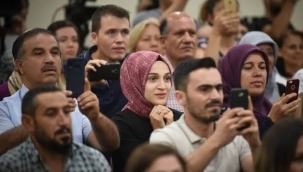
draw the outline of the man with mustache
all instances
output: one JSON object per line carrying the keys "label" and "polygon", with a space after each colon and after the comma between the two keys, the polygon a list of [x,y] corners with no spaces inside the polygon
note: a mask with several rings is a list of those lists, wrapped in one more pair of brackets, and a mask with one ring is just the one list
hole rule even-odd
{"label": "man with mustache", "polygon": [[[13,45],[13,55],[15,59],[15,65],[22,77],[23,87],[14,94],[0,102],[0,155],[24,141],[28,137],[28,133],[21,124],[21,102],[26,92],[37,87],[50,84],[54,85],[58,80],[61,73],[61,54],[58,42],[55,37],[48,30],[37,28],[25,32],[17,38]],[[78,99],[78,105],[75,109],[75,103],[74,99],[70,98],[70,107],[74,109],[71,110],[73,133],[73,142],[85,143],[101,151],[109,151],[115,149],[119,146],[119,136],[116,126],[105,116],[99,112],[99,103],[98,99],[90,90],[88,80],[85,85],[87,89],[85,91]],[[67,96],[71,96],[72,92],[67,92]]]}
{"label": "man with mustache", "polygon": [[[194,57],[197,47],[196,23],[195,23],[194,19],[187,14],[183,12],[174,12],[167,16],[167,18],[161,23],[160,27],[161,35],[161,41],[165,50],[165,57],[170,65],[172,72],[176,67],[182,60]],[[168,101],[167,106],[173,109],[180,111],[184,111],[183,107],[177,102],[174,95],[175,89],[172,87]]]}
{"label": "man with mustache", "polygon": [[[41,172],[52,171],[60,172],[67,171],[95,171],[110,172],[111,169],[103,155],[98,151],[78,143],[73,143],[72,128],[72,118],[68,99],[64,93],[54,85],[48,85],[34,88],[28,91],[23,98],[21,107],[22,115],[22,125],[29,134],[29,136],[26,141],[21,144],[0,157],[0,171],[37,171]],[[88,102],[80,102],[84,104]]]}
{"label": "man with mustache", "polygon": [[292,14],[295,8],[295,6],[298,1],[299,0],[264,0],[265,14],[265,16],[260,18],[256,18],[255,21],[255,25],[253,29],[255,30],[262,31],[270,35],[273,39],[277,41],[281,39],[285,33],[289,30],[294,30],[294,27],[290,22]]}
{"label": "man with mustache", "polygon": [[[161,143],[168,144],[176,149],[182,156],[186,157],[188,167],[188,171],[203,171],[207,172],[214,171],[238,172],[242,169],[245,172],[251,172],[253,168],[252,154],[260,144],[257,122],[251,109],[251,102],[249,111],[242,108],[227,109],[220,118],[223,99],[223,87],[220,74],[213,59],[207,57],[202,59],[187,59],[180,63],[175,70],[174,77],[174,82],[176,90],[175,95],[177,100],[184,108],[184,115],[177,121],[161,129],[154,130],[150,137],[150,143]],[[249,124],[249,127],[242,129],[246,125]]]}

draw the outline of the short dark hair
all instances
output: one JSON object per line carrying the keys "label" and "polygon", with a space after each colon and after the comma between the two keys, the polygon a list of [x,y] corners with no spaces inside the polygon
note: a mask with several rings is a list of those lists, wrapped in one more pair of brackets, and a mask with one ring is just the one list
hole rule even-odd
{"label": "short dark hair", "polygon": [[127,18],[128,20],[130,19],[129,12],[123,8],[119,6],[111,4],[107,5],[104,5],[98,8],[94,13],[92,17],[92,32],[98,32],[101,27],[101,18],[107,15],[111,15],[120,18]]}
{"label": "short dark hair", "polygon": [[78,29],[73,23],[67,20],[60,20],[55,22],[54,22],[50,24],[47,28],[48,31],[49,29],[50,33],[51,31],[53,35],[56,35],[57,30],[62,29],[60,28],[70,27],[74,28],[77,33],[78,37],[79,36]]}
{"label": "short dark hair", "polygon": [[290,30],[290,31],[282,36],[281,39],[276,41],[278,45],[279,48],[282,48],[285,40],[286,39],[291,35],[294,35],[300,37],[303,41],[303,32],[296,30]]}
{"label": "short dark hair", "polygon": [[30,90],[26,93],[22,100],[21,110],[23,115],[27,115],[34,116],[37,106],[38,103],[36,97],[37,99],[37,96],[44,93],[50,93],[59,92],[63,91],[54,85],[43,85],[45,86],[40,86]]}
{"label": "short dark hair", "polygon": [[198,59],[192,58],[184,60],[177,66],[173,74],[173,78],[176,91],[177,90],[181,90],[186,91],[186,86],[187,88],[189,74],[194,71],[198,69],[205,68],[209,69],[210,68],[217,68],[216,65],[215,61],[210,57],[204,57],[206,58]]}
{"label": "short dark hair", "polygon": [[56,41],[58,42],[55,36],[48,30],[41,28],[36,28],[26,31],[19,36],[18,37],[15,41],[14,41],[12,49],[12,54],[14,58],[14,60],[19,59],[22,57],[24,51],[23,48],[23,43],[28,39],[39,34],[45,34],[53,36]]}
{"label": "short dark hair", "polygon": [[259,172],[272,172],[270,171],[279,172],[284,172],[289,170],[291,164],[294,159],[296,151],[297,144],[299,140],[303,135],[303,121],[300,119],[294,119],[290,117],[285,118],[280,120],[267,131],[264,136],[262,140],[262,144],[256,155],[255,160],[255,170]]}
{"label": "short dark hair", "polygon": [[145,171],[152,165],[154,161],[163,156],[172,155],[176,157],[184,171],[186,171],[186,164],[184,159],[180,156],[176,150],[169,146],[162,144],[151,144],[145,143],[134,150],[134,151],[129,158],[126,167],[125,171],[128,172],[141,172]]}

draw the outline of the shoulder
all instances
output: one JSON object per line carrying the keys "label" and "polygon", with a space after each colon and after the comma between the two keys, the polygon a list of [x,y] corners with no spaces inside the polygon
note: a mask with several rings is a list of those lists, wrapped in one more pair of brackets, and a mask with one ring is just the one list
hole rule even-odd
{"label": "shoulder", "polygon": [[[106,171],[110,170],[110,167],[107,161],[102,153],[97,150],[80,143],[73,143],[74,148],[76,148],[76,151],[74,156],[82,156],[77,158],[81,158],[81,160],[80,161],[87,165],[89,164],[89,167],[98,167],[98,169],[99,170],[108,172]],[[93,169],[93,170],[97,170],[97,169]]]}
{"label": "shoulder", "polygon": [[159,142],[162,143],[167,143],[171,145],[175,145],[175,143],[174,143],[176,139],[175,137],[178,137],[180,133],[181,135],[180,129],[177,124],[178,123],[174,122],[173,123],[163,128],[159,129],[153,131],[150,137],[150,142],[153,143]]}
{"label": "shoulder", "polygon": [[12,169],[16,166],[19,164],[15,162],[20,162],[24,161],[26,156],[23,150],[24,150],[24,143],[22,143],[22,144],[8,151],[0,157],[0,169],[4,168],[8,169]]}

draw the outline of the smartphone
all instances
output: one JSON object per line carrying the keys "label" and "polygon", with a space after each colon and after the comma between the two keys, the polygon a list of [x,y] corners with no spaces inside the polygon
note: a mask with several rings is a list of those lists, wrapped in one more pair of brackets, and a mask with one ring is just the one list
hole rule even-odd
{"label": "smartphone", "polygon": [[[230,108],[242,107],[244,109],[248,109],[248,90],[246,89],[238,88],[234,88],[236,89],[232,89],[231,91]],[[241,131],[249,127],[250,125],[251,124],[246,124],[236,130]]]}
{"label": "smartphone", "polygon": [[248,91],[249,90],[240,88],[236,88],[231,90],[230,106],[231,110],[232,108],[241,107],[245,109],[248,109]]}
{"label": "smartphone", "polygon": [[237,13],[238,9],[237,11],[237,7],[238,5],[237,0],[224,0],[224,6],[226,10],[229,10],[233,12],[231,13]]}
{"label": "smartphone", "polygon": [[71,58],[67,60],[66,65],[64,65],[64,73],[66,81],[66,90],[72,91],[72,96],[73,98],[77,98],[84,92],[85,74],[85,67],[87,62],[86,61],[84,58]]}
{"label": "smartphone", "polygon": [[286,86],[286,90],[285,95],[291,94],[292,93],[296,93],[297,95],[297,96],[289,100],[288,103],[289,103],[297,99],[298,99],[298,95],[300,80],[298,79],[291,79],[287,81]]}
{"label": "smartphone", "polygon": [[88,73],[88,80],[91,81],[109,80],[119,80],[120,78],[120,71],[121,65],[117,63],[109,63],[106,65],[101,65],[100,67],[96,66],[95,67],[96,71],[91,71],[91,69]]}

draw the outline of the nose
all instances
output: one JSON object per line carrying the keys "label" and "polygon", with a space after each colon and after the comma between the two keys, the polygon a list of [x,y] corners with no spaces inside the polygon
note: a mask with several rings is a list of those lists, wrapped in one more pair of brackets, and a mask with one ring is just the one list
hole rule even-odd
{"label": "nose", "polygon": [[255,68],[253,72],[253,76],[256,77],[261,77],[261,69],[257,68]]}
{"label": "nose", "polygon": [[70,38],[68,41],[68,47],[74,47],[74,43],[75,44]]}
{"label": "nose", "polygon": [[152,39],[151,40],[151,47],[158,47],[159,41],[156,41],[158,40],[154,38]]}
{"label": "nose", "polygon": [[192,43],[194,38],[193,37],[189,32],[186,32],[183,37],[183,43]]}
{"label": "nose", "polygon": [[165,89],[166,88],[165,83],[165,82],[162,78],[160,81],[159,79],[158,87],[156,88],[161,89]]}
{"label": "nose", "polygon": [[116,42],[117,43],[123,43],[124,39],[123,35],[120,33],[118,35],[117,33]]}
{"label": "nose", "polygon": [[211,94],[211,99],[216,100],[220,100],[220,98],[222,95],[222,91],[218,90],[214,88]]}
{"label": "nose", "polygon": [[58,123],[60,126],[64,126],[68,125],[70,120],[70,116],[65,114],[62,110],[58,116]]}

